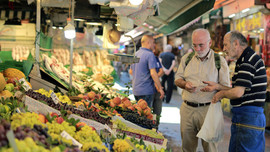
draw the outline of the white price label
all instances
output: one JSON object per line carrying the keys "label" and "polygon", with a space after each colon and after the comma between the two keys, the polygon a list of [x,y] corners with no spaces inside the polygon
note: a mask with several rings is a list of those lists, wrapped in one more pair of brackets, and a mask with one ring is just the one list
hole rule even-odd
{"label": "white price label", "polygon": [[14,152],[19,152],[18,148],[15,141],[15,137],[13,131],[14,130],[9,130],[6,134],[7,137],[9,142],[10,146],[13,148]]}
{"label": "white price label", "polygon": [[74,145],[79,147],[80,150],[82,146],[82,144],[80,143],[76,140],[70,135],[65,131],[64,131],[60,134],[63,138],[70,139],[71,139],[73,144]]}
{"label": "white price label", "polygon": [[61,101],[59,99],[53,91],[51,94],[51,97],[55,104],[57,104]]}
{"label": "white price label", "polygon": [[30,88],[29,84],[28,84],[24,78],[23,78],[19,80],[20,84],[22,82],[24,83],[22,85],[25,90],[28,91]]}

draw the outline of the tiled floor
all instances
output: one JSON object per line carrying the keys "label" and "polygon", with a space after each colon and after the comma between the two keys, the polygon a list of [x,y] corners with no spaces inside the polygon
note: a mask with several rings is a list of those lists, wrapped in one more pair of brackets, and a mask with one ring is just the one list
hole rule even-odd
{"label": "tiled floor", "polygon": [[[170,103],[169,104],[163,103],[162,112],[161,123],[159,127],[159,131],[163,133],[164,135],[168,140],[168,142],[167,147],[173,151],[174,152],[180,152],[181,143],[180,128],[180,116],[179,109],[182,102],[181,96],[179,94],[175,89]],[[219,152],[226,152],[228,151],[230,136],[230,131],[231,121],[230,117],[224,116],[225,131],[224,140],[220,143],[218,148]],[[124,84],[130,81],[129,76],[126,72],[122,72],[121,75],[121,80],[117,82],[116,83],[115,87],[121,90],[125,91],[127,90],[125,85]],[[270,152],[270,131],[267,131],[269,132],[265,134],[266,140],[266,147],[265,152]],[[199,142],[197,150],[197,152],[203,152],[203,150],[200,142]],[[134,95],[129,96],[132,98],[133,96]]]}

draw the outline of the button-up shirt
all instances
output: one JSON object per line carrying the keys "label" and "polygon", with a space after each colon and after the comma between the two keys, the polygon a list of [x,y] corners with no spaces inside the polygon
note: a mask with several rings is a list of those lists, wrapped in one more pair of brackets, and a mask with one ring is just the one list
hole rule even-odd
{"label": "button-up shirt", "polygon": [[191,93],[187,91],[184,89],[182,92],[182,99],[190,102],[201,103],[211,102],[212,99],[216,91],[212,92],[202,92],[199,90],[206,86],[202,81],[211,81],[222,84],[222,85],[226,86],[230,86],[229,71],[229,69],[226,61],[224,57],[220,56],[220,65],[219,74],[217,69],[215,63],[214,51],[212,50],[211,49],[206,58],[202,61],[201,61],[196,52],[195,54],[187,65],[185,64],[186,60],[189,55],[189,53],[183,56],[177,72],[175,76],[175,80],[181,78],[186,81],[190,81],[193,85],[197,87],[195,93]]}

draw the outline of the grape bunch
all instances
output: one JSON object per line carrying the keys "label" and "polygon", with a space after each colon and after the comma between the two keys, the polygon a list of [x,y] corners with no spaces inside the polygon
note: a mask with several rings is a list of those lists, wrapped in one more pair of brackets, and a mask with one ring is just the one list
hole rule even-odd
{"label": "grape bunch", "polygon": [[12,129],[16,129],[17,127],[25,125],[31,128],[33,128],[35,124],[38,125],[44,126],[44,124],[39,121],[38,116],[36,113],[25,112],[27,113],[19,113],[13,114],[11,118],[12,122],[11,123],[11,127]]}
{"label": "grape bunch", "polygon": [[[49,148],[50,144],[48,143],[46,139],[47,137],[43,133],[48,135],[47,132],[47,128],[42,129],[44,128],[41,127],[43,126],[37,125],[34,126],[36,127],[33,129],[29,128],[31,127],[23,126],[17,127],[14,131],[15,138],[20,139],[18,140],[23,140],[28,137],[31,137],[32,138],[34,142],[39,142],[43,144],[44,146],[45,144],[45,148]],[[42,132],[43,132],[42,134],[40,134],[41,130],[43,130]],[[37,131],[37,129],[35,129],[35,128],[39,128],[38,129],[40,131]]]}
{"label": "grape bunch", "polygon": [[3,119],[1,120],[0,129],[0,147],[2,147],[8,145],[8,142],[6,134],[8,130],[10,130],[11,125],[10,124],[10,123]]}
{"label": "grape bunch", "polygon": [[146,118],[145,116],[141,116],[137,113],[132,111],[133,112],[129,111],[122,111],[121,114],[124,119],[134,123],[138,125],[148,129],[157,128],[157,126],[156,121],[151,120]]}

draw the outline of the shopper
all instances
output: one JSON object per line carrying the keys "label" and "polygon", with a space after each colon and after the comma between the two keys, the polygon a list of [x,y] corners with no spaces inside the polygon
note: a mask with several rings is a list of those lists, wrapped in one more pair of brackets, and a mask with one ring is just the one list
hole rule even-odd
{"label": "shopper", "polygon": [[[173,90],[174,80],[174,73],[173,69],[175,65],[175,56],[172,52],[171,54],[172,48],[172,46],[168,44],[165,48],[163,53],[161,53],[159,57],[161,64],[162,62],[162,67],[165,74],[162,77],[162,83],[161,83],[165,93],[165,97],[164,100],[168,103],[170,102]],[[167,86],[165,86],[165,83],[167,83]]]}
{"label": "shopper", "polygon": [[155,83],[157,87],[157,91],[161,94],[160,98],[162,99],[164,97],[164,93],[160,82],[156,71],[157,66],[155,60],[156,62],[155,56],[152,51],[154,48],[154,40],[152,36],[148,35],[144,35],[141,40],[141,46],[142,46],[135,54],[136,56],[140,58],[140,59],[139,63],[132,64],[131,66],[130,73],[133,77],[132,81],[133,93],[137,101],[140,99],[144,99],[147,103],[149,107],[152,107],[155,91],[155,87],[154,83]]}
{"label": "shopper", "polygon": [[[198,139],[196,136],[202,126],[207,112],[213,96],[214,96],[215,92],[202,92],[199,90],[205,86],[202,81],[213,81],[221,84],[225,86],[229,86],[229,69],[225,59],[221,56],[215,54],[213,50],[209,49],[212,43],[208,30],[204,29],[196,29],[192,34],[192,43],[194,51],[183,56],[177,72],[175,76],[175,85],[183,89],[182,94],[183,103],[180,108],[181,122],[181,128],[182,146],[181,151],[186,152],[195,152],[198,145]],[[217,151],[217,143],[208,143],[202,139],[202,145],[205,152],[213,152]]]}
{"label": "shopper", "polygon": [[223,98],[229,98],[232,106],[232,117],[231,136],[229,148],[230,152],[240,151],[251,152],[261,152],[265,151],[265,127],[266,123],[265,116],[263,112],[263,107],[265,102],[266,94],[267,79],[265,67],[263,60],[249,47],[246,39],[241,33],[234,31],[227,33],[224,37],[224,51],[231,57],[237,59],[234,75],[232,79],[232,87],[223,86],[222,84],[217,84],[214,82],[204,82],[209,85],[201,90],[206,91],[212,91],[216,90],[220,91],[213,96],[212,102],[216,103],[218,101]]}
{"label": "shopper", "polygon": [[[157,128],[158,127],[160,120],[160,118],[162,110],[162,100],[160,98],[160,94],[157,90],[154,96],[153,105],[153,113],[157,115],[157,120],[156,118],[157,122],[156,120],[157,124]],[[160,52],[155,46],[155,49],[153,51],[154,54],[156,59],[156,64],[157,66],[156,71],[158,75],[158,76],[160,79],[163,75],[164,74],[161,63],[160,62],[158,57],[160,53]]]}

